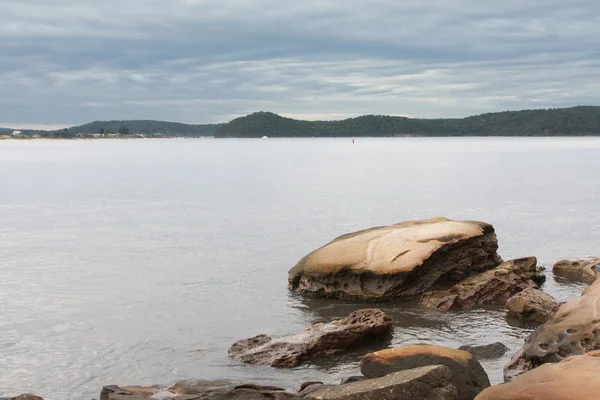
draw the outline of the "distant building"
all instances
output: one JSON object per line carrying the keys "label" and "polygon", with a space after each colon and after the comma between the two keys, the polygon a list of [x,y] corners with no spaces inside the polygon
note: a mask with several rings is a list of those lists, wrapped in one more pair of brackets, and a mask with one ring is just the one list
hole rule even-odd
{"label": "distant building", "polygon": [[12,132],[12,136],[17,136],[22,134],[22,131],[16,130]]}

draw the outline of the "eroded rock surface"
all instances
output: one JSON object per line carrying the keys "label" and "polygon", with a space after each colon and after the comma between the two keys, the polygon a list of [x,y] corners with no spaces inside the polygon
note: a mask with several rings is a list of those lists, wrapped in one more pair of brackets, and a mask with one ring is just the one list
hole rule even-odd
{"label": "eroded rock surface", "polygon": [[586,355],[570,357],[556,364],[546,364],[519,376],[511,382],[488,388],[478,395],[475,400],[583,400],[596,400],[600,398],[600,380],[598,376],[600,369],[600,352],[593,352]]}
{"label": "eroded rock surface", "polygon": [[504,344],[500,342],[490,344],[486,345],[465,345],[458,348],[460,350],[468,352],[478,359],[489,359],[498,358],[504,355],[508,350],[508,349]]}
{"label": "eroded rock surface", "polygon": [[507,300],[506,306],[510,315],[523,320],[544,323],[554,316],[560,305],[554,297],[537,289],[526,289],[518,293]]}
{"label": "eroded rock surface", "polygon": [[319,323],[314,325],[306,331],[297,334],[274,339],[264,335],[236,342],[229,350],[229,355],[244,362],[263,365],[270,365],[276,367],[295,367],[305,360],[315,355],[325,353],[329,354],[343,350],[358,344],[377,339],[390,334],[393,328],[390,317],[378,309],[362,309],[354,312],[344,319],[326,323]]}
{"label": "eroded rock surface", "polygon": [[533,280],[543,280],[537,269],[537,260],[534,256],[505,262],[493,269],[463,280],[447,290],[431,292],[424,294],[421,299],[421,304],[438,309],[442,311],[473,308],[480,305],[504,302],[516,293],[529,288],[539,288]]}
{"label": "eroded rock surface", "polygon": [[471,400],[484,389],[490,386],[489,378],[480,364],[469,352],[439,346],[425,345],[410,345],[380,351],[366,355],[361,362],[361,372],[368,378],[381,377],[394,372],[404,370],[426,366],[437,365],[447,366],[451,373],[451,382],[458,392],[458,400]]}
{"label": "eroded rock surface", "polygon": [[562,260],[557,262],[553,267],[553,273],[558,276],[566,277],[566,278],[591,284],[597,279],[597,273],[600,269],[600,257],[590,257],[590,258],[579,260]]}
{"label": "eroded rock surface", "polygon": [[381,300],[419,295],[440,283],[457,282],[469,276],[495,267],[503,261],[497,253],[498,246],[494,228],[485,222],[455,221],[439,217],[429,220],[409,221],[389,226],[369,229],[341,236],[303,258],[290,270],[288,280],[290,290],[325,297],[372,300]]}
{"label": "eroded rock surface", "polygon": [[450,382],[450,372],[448,368],[440,365],[435,365],[392,373],[380,378],[365,380],[319,390],[306,396],[306,400],[383,400],[387,399],[394,400],[454,400],[458,399],[456,390]]}
{"label": "eroded rock surface", "polygon": [[167,399],[180,400],[291,400],[303,398],[307,395],[320,389],[328,387],[320,382],[312,382],[302,385],[301,390],[293,393],[277,387],[251,384],[237,384],[227,380],[184,380],[167,389],[160,389],[153,387],[132,387],[106,386],[101,393],[101,400],[163,400]]}
{"label": "eroded rock surface", "polygon": [[582,354],[600,349],[600,280],[598,280],[584,290],[582,296],[561,305],[553,318],[540,327],[525,339],[524,347],[516,354],[505,368],[505,379],[510,380],[522,373],[546,363],[557,363],[570,356]]}

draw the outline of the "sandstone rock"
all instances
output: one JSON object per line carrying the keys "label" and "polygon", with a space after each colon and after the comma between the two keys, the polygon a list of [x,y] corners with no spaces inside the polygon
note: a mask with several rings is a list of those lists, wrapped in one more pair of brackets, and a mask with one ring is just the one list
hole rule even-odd
{"label": "sandstone rock", "polygon": [[456,389],[450,383],[450,372],[447,367],[437,365],[401,371],[390,374],[382,378],[370,379],[329,388],[315,392],[306,396],[306,400],[416,400],[453,400],[457,399]]}
{"label": "sandstone rock", "polygon": [[511,382],[488,388],[478,395],[475,400],[583,400],[596,400],[600,398],[600,380],[597,375],[600,370],[600,352],[592,352],[585,355],[570,357],[556,364],[545,364],[531,371],[524,373]]}
{"label": "sandstone rock", "polygon": [[[126,386],[120,387],[116,385],[110,385],[108,386],[104,386],[100,395],[100,400],[122,400],[153,399],[162,399],[167,398],[165,390],[158,387]],[[170,396],[175,398],[175,395]]]}
{"label": "sandstone rock", "polygon": [[492,343],[492,344],[476,346],[478,345],[465,345],[458,348],[460,350],[468,352],[478,359],[489,359],[498,358],[504,355],[509,349],[501,342]]}
{"label": "sandstone rock", "polygon": [[585,259],[572,261],[568,260],[562,260],[557,262],[553,267],[553,272],[555,275],[565,277],[570,279],[592,284],[596,279],[597,275],[596,273],[600,268],[600,257],[592,257]]}
{"label": "sandstone rock", "polygon": [[108,385],[103,387],[101,392],[100,395],[100,400],[109,400],[109,396],[112,394],[132,395],[132,392],[123,389],[116,385]]}
{"label": "sandstone rock", "polygon": [[536,266],[537,262],[536,257],[528,257],[505,262],[493,269],[468,278],[455,285],[451,289],[426,293],[421,299],[421,304],[444,311],[455,309],[466,309],[473,308],[479,305],[496,303],[500,301],[504,302],[513,295],[528,288],[539,288],[533,279],[540,280]]}
{"label": "sandstone rock", "polygon": [[437,346],[427,345],[410,345],[380,351],[366,355],[361,362],[361,372],[368,378],[381,377],[394,372],[404,370],[426,366],[439,365],[445,366],[451,371],[451,383],[458,391],[458,400],[471,400],[481,391],[490,386],[489,378],[480,364],[469,352]]}
{"label": "sandstone rock", "polygon": [[324,389],[333,386],[331,385],[326,385],[321,382],[307,382],[302,384],[298,393],[298,396],[303,397],[318,390]]}
{"label": "sandstone rock", "polygon": [[162,392],[154,393],[151,397],[152,399],[161,400],[172,399],[177,397],[174,393],[167,391],[160,391]]}
{"label": "sandstone rock", "polygon": [[454,221],[439,217],[429,220],[404,222],[394,225],[369,229],[341,236],[303,258],[290,270],[288,280],[290,290],[325,297],[350,299],[381,300],[419,295],[441,283],[456,282],[474,274],[496,267],[502,260],[496,252],[498,245],[493,226],[482,222]]}
{"label": "sandstone rock", "polygon": [[124,386],[119,389],[129,392],[132,396],[145,397],[152,397],[161,392],[165,390],[157,387],[130,386]]}
{"label": "sandstone rock", "polygon": [[361,375],[359,376],[351,376],[347,378],[342,379],[340,383],[340,384],[344,384],[356,382],[364,380],[365,378],[365,377]]}
{"label": "sandstone rock", "polygon": [[184,380],[177,383],[169,389],[160,389],[156,387],[127,386],[121,387],[113,385],[104,387],[101,396],[101,400],[152,400],[156,399],[193,400],[199,399],[206,400],[296,400],[316,391],[329,387],[320,382],[308,382],[302,385],[300,392],[290,393],[279,387],[250,384],[237,384],[227,380]]}
{"label": "sandstone rock", "polygon": [[[104,386],[100,396],[100,400],[148,400],[157,399],[156,395],[160,393],[164,393],[164,390],[152,387],[132,386],[128,386],[120,387],[116,385]],[[175,394],[171,393],[170,398],[176,398]],[[163,394],[160,399],[166,398]]]}
{"label": "sandstone rock", "polygon": [[559,307],[558,301],[552,296],[537,289],[526,289],[523,291],[518,293],[507,300],[506,304],[509,314],[523,320],[532,321],[542,323],[546,322],[554,316]]}
{"label": "sandstone rock", "polygon": [[168,390],[144,387],[128,387],[108,386],[103,389],[101,400],[146,400],[160,399],[191,400],[201,399],[206,400],[292,400],[300,398],[307,394],[325,386],[321,385],[309,385],[304,393],[289,393],[278,387],[248,384],[240,385],[224,380],[187,380],[178,382]]}
{"label": "sandstone rock", "polygon": [[390,317],[378,309],[362,309],[354,312],[344,319],[326,323],[319,323],[314,325],[306,331],[297,334],[274,339],[264,335],[236,342],[229,350],[229,355],[244,362],[263,365],[270,365],[276,367],[295,367],[305,360],[315,355],[324,353],[331,354],[361,343],[379,338],[390,334],[393,328]]}
{"label": "sandstone rock", "polygon": [[572,355],[580,355],[592,351],[600,349],[600,279],[584,290],[581,297],[572,300],[560,306],[554,317],[540,327],[525,339],[524,347],[516,354],[505,368],[505,379],[509,380],[522,373],[546,363],[556,363]]}

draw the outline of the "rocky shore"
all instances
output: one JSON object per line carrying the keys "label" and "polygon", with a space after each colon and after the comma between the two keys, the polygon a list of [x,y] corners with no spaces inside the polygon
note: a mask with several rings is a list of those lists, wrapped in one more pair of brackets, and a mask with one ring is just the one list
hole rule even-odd
{"label": "rocky shore", "polygon": [[[237,362],[283,368],[293,368],[326,355],[336,354],[366,343],[380,350],[364,355],[360,361],[361,374],[334,384],[330,382],[299,382],[295,391],[278,387],[226,380],[185,380],[172,385],[151,387],[110,385],[102,388],[98,400],[140,400],[145,399],[276,400],[291,399],[330,400],[421,399],[425,400],[598,399],[600,383],[596,376],[600,365],[600,281],[596,279],[600,268],[600,258],[557,261],[553,268],[554,275],[591,285],[579,297],[560,304],[551,296],[543,292],[544,271],[532,256],[505,261],[499,256],[497,238],[493,225],[475,221],[454,221],[441,217],[428,220],[405,222],[385,227],[378,227],[344,235],[305,256],[289,271],[288,288],[302,295],[328,298],[332,301],[359,300],[366,302],[387,302],[394,299],[414,299],[424,310],[430,308],[446,313],[489,305],[505,305],[507,316],[538,324],[538,328],[524,339],[524,346],[516,352],[505,369],[505,383],[493,387],[479,360],[500,357],[509,350],[501,343],[468,345],[457,349],[429,344],[414,344],[389,348],[387,340],[394,328],[394,321],[378,308],[359,308],[345,318],[316,324],[303,331],[278,337],[262,334],[233,343],[227,355]],[[41,400],[35,395],[21,395],[0,400]]]}

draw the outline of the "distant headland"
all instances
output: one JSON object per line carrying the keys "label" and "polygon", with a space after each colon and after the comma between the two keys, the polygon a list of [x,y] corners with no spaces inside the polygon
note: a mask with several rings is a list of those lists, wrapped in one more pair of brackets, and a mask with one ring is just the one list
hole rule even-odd
{"label": "distant headland", "polygon": [[447,118],[431,119],[378,115],[368,115],[336,121],[305,121],[288,118],[269,112],[258,112],[221,124],[188,124],[173,122],[147,120],[99,121],[54,131],[27,130],[17,131],[7,128],[0,128],[0,138],[55,138],[59,139],[80,138],[189,137],[241,138],[282,137],[377,137],[412,136],[440,137],[449,136],[600,136],[600,106],[579,106],[567,108],[509,111],[483,114],[462,118]]}

